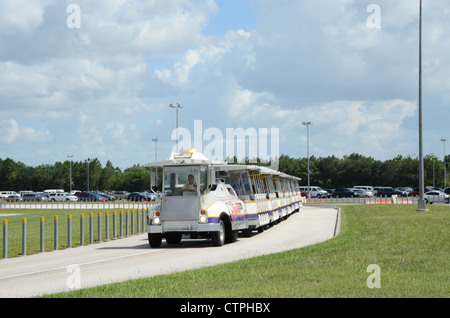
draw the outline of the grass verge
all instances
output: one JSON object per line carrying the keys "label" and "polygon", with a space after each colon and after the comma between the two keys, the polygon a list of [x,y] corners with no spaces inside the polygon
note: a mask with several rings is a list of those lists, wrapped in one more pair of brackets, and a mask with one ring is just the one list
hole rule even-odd
{"label": "grass verge", "polygon": [[[450,208],[446,206],[429,206],[429,212],[416,212],[416,206],[408,205],[352,205],[342,207],[341,233],[335,238],[323,243],[294,250],[200,269],[107,285],[65,293],[54,294],[46,297],[85,297],[96,298],[109,297],[124,298],[128,297],[141,298],[155,297],[162,298],[274,298],[325,297],[426,298],[448,298],[450,294],[450,242],[449,238],[450,218]],[[369,288],[367,283],[374,272],[367,269],[372,263],[379,266],[380,288]]]}

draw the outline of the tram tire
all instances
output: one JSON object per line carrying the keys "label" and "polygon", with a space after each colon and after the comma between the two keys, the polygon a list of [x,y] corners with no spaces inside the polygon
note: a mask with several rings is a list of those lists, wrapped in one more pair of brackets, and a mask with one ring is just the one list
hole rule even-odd
{"label": "tram tire", "polygon": [[162,239],[162,235],[160,234],[150,234],[149,232],[148,236],[149,244],[152,248],[159,248],[161,245]]}
{"label": "tram tire", "polygon": [[229,243],[233,243],[237,241],[238,239],[238,231],[234,231],[230,230],[230,232],[229,230],[226,236],[226,242]]}
{"label": "tram tire", "polygon": [[165,237],[168,244],[175,245],[180,243],[182,238],[182,233],[167,233]]}
{"label": "tram tire", "polygon": [[219,222],[219,231],[213,232],[211,232],[211,238],[214,246],[220,246],[224,245],[225,241],[225,225],[222,219]]}

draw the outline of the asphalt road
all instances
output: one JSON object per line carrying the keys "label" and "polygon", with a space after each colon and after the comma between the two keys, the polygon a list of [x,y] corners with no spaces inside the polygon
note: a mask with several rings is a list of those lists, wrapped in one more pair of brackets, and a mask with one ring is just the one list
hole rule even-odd
{"label": "asphalt road", "polygon": [[302,207],[300,212],[292,215],[286,220],[261,233],[255,233],[251,238],[239,237],[237,242],[214,248],[210,240],[196,240],[184,239],[179,246],[167,246],[164,240],[160,249],[150,249],[146,234],[135,235],[127,238],[67,249],[8,259],[0,259],[0,297],[30,297],[127,280],[164,274],[207,266],[298,248],[328,240],[339,232],[339,214],[337,209],[325,207]]}

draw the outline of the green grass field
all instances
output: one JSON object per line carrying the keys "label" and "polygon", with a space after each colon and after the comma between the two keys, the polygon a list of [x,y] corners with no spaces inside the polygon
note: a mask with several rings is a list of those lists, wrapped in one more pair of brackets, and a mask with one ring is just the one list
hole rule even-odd
{"label": "green grass field", "polygon": [[[114,297],[118,298],[135,297],[139,298],[152,297],[164,298],[168,297],[181,298],[283,298],[314,297],[425,298],[448,298],[450,294],[450,230],[450,206],[429,206],[429,212],[416,212],[416,205],[351,205],[342,207],[341,233],[336,237],[323,243],[299,249],[200,269],[142,279],[52,295],[47,297]],[[367,282],[376,282],[370,278],[377,272],[366,271],[371,264],[379,265],[379,288],[369,288]]]}

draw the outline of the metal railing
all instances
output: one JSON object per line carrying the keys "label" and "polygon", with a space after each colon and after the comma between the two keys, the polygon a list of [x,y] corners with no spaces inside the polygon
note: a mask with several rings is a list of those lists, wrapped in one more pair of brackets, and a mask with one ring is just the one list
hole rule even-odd
{"label": "metal railing", "polygon": [[[147,217],[150,210],[150,206],[138,209],[113,211],[110,216],[110,212],[97,212],[97,229],[95,232],[94,218],[94,213],[90,212],[88,216],[87,228],[88,234],[88,244],[92,244],[110,240],[111,239],[119,239],[127,237],[131,235],[146,233],[147,229]],[[53,219],[53,250],[58,250],[60,245],[59,240],[60,235],[59,216],[55,215]],[[40,252],[45,252],[45,218],[40,216],[39,225],[39,238],[33,236],[31,239],[39,239],[40,248]],[[2,242],[3,252],[3,258],[8,258],[8,230],[9,222],[5,219],[3,222],[3,238]],[[27,255],[27,226],[28,222],[27,218],[22,218],[22,249],[21,256]],[[67,234],[65,231],[62,236],[67,238],[67,248],[73,247],[72,238],[72,214],[67,215]],[[85,215],[81,214],[79,223],[80,239],[79,246],[84,246],[86,241],[85,232]],[[97,241],[94,240],[94,233],[97,232]],[[109,236],[112,231],[112,237]]]}

